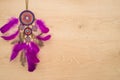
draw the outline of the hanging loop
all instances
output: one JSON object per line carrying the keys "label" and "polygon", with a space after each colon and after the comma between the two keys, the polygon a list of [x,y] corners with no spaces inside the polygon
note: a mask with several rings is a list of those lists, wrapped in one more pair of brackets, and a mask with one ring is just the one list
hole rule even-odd
{"label": "hanging loop", "polygon": [[26,10],[28,10],[28,6],[29,0],[25,0],[26,6]]}

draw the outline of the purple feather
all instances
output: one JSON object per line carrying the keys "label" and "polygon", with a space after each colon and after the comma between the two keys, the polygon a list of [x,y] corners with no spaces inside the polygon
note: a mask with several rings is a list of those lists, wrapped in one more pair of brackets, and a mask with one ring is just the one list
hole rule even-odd
{"label": "purple feather", "polygon": [[50,39],[51,37],[51,35],[48,35],[44,37],[38,36],[36,36],[37,39],[45,41]]}
{"label": "purple feather", "polygon": [[31,42],[31,44],[32,50],[36,52],[37,54],[39,51],[39,47],[33,42]]}
{"label": "purple feather", "polygon": [[15,45],[12,51],[11,58],[10,56],[10,61],[11,61],[16,58],[16,57],[20,51],[24,49],[26,46],[26,44],[24,43],[20,43],[19,41],[19,43]]}
{"label": "purple feather", "polygon": [[38,26],[42,33],[48,33],[49,31],[49,29],[45,26],[44,22],[43,22],[40,20],[36,20],[36,25]]}
{"label": "purple feather", "polygon": [[1,33],[5,33],[6,32],[10,29],[17,24],[18,24],[18,19],[16,18],[12,18],[9,22],[0,28]]}
{"label": "purple feather", "polygon": [[36,68],[37,63],[39,63],[39,59],[37,58],[37,54],[39,51],[39,49],[37,45],[33,42],[31,42],[27,47],[26,55],[28,64],[28,71],[33,72]]}
{"label": "purple feather", "polygon": [[5,40],[12,40],[13,39],[18,35],[19,31],[16,31],[15,33],[9,36],[0,36]]}

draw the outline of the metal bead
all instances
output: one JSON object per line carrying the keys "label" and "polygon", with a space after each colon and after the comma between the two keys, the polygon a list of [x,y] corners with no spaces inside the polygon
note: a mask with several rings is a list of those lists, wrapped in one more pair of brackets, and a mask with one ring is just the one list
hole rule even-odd
{"label": "metal bead", "polygon": [[25,40],[28,44],[31,40],[31,39],[28,35],[25,39]]}
{"label": "metal bead", "polygon": [[32,30],[35,31],[37,31],[37,26],[33,25],[35,26],[32,26]]}
{"label": "metal bead", "polygon": [[19,26],[19,30],[24,30],[25,28],[25,26],[21,24]]}

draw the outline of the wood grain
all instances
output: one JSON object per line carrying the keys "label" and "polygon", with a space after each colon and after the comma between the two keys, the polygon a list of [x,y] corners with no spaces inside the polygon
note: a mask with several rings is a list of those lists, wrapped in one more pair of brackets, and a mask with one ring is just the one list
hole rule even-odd
{"label": "wood grain", "polygon": [[[5,41],[2,39],[0,39],[0,80],[120,80],[120,25],[120,0],[30,0],[29,9],[33,11],[38,19],[39,18],[40,18],[44,20],[51,30],[50,33],[52,34],[52,38],[49,42],[45,42],[45,46],[41,49],[39,56],[41,63],[39,63],[35,72],[31,73],[30,74],[27,70],[27,65],[25,68],[21,66],[19,61],[19,57],[17,57],[15,61],[11,62],[9,62],[9,57],[11,53],[12,46],[9,42]],[[25,9],[24,0],[0,0],[0,26],[1,26],[6,23],[9,18],[13,16],[14,16],[18,17],[21,11]]]}

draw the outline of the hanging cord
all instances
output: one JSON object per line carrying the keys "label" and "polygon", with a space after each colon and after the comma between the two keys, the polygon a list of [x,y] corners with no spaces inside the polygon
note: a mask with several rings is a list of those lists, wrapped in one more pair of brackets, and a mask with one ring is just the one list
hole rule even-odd
{"label": "hanging cord", "polygon": [[26,8],[27,11],[28,9],[28,5],[29,1],[27,0],[25,0]]}

